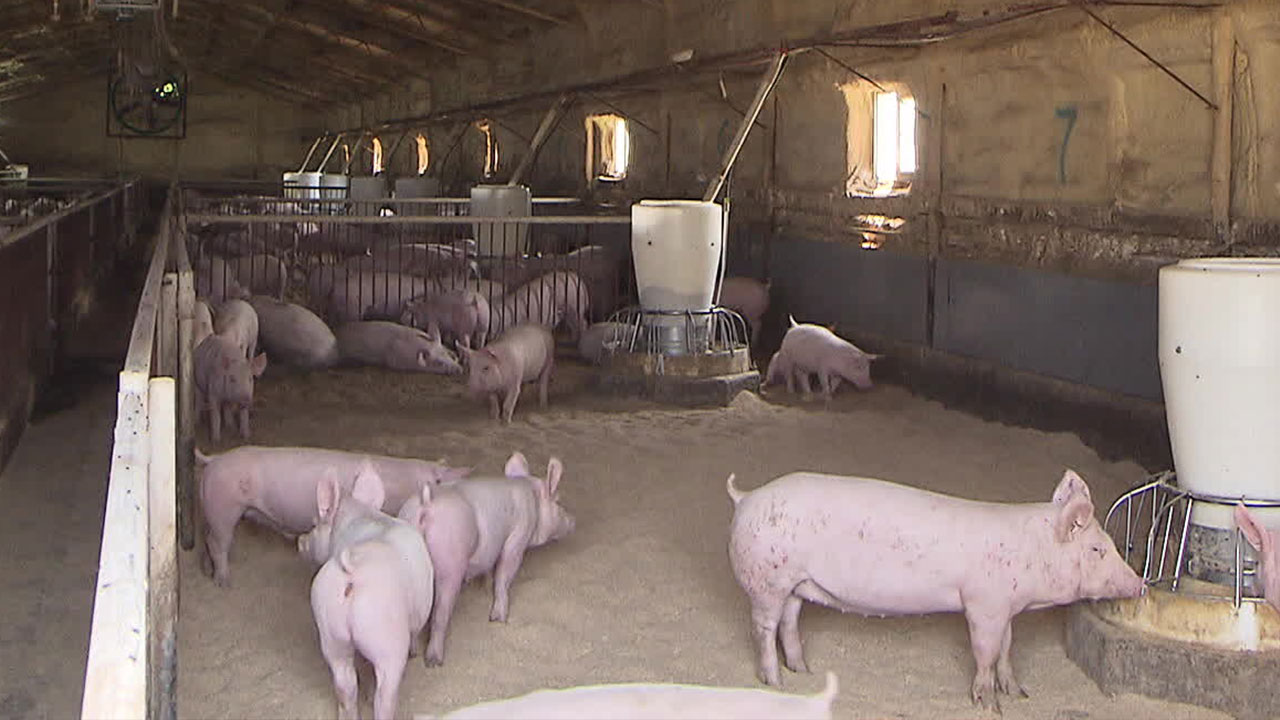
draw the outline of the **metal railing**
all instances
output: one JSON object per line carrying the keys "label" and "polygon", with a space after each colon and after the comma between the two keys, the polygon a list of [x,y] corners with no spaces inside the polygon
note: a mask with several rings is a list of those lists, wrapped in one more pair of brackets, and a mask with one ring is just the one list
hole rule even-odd
{"label": "metal railing", "polygon": [[187,547],[192,547],[191,504],[194,442],[192,336],[194,312],[194,282],[184,243],[180,242],[173,208],[175,192],[172,188],[157,230],[150,262],[131,332],[128,352],[119,380],[115,430],[81,712],[81,718],[175,718],[177,582],[177,543],[180,535]]}

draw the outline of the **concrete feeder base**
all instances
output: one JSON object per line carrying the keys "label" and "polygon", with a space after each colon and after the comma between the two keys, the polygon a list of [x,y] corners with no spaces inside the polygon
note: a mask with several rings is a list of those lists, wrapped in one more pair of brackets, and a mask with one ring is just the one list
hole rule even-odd
{"label": "concrete feeder base", "polygon": [[[1257,720],[1280,717],[1280,693],[1275,692],[1276,679],[1280,677],[1280,651],[1254,651],[1227,649],[1198,642],[1183,641],[1136,629],[1127,623],[1148,611],[1139,608],[1150,599],[1076,604],[1069,613],[1066,636],[1067,655],[1107,694],[1129,692],[1197,705],[1230,713],[1241,720]],[[1157,601],[1161,614],[1170,615],[1170,603]],[[1241,612],[1272,613],[1269,608],[1242,608]],[[1225,612],[1235,612],[1227,602]]]}
{"label": "concrete feeder base", "polygon": [[639,353],[621,353],[604,359],[599,377],[599,387],[606,392],[627,395],[637,395],[661,402],[687,406],[728,405],[740,390],[758,391],[761,374],[751,369],[749,353],[745,348],[725,353],[662,356]]}

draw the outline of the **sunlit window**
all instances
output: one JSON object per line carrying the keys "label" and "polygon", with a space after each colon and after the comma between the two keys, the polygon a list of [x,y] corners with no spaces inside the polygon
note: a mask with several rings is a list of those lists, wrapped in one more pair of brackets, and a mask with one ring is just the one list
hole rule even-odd
{"label": "sunlit window", "polygon": [[417,150],[417,175],[421,176],[425,174],[429,165],[429,149],[427,139],[423,134],[418,133],[415,138]]}
{"label": "sunlit window", "polygon": [[499,167],[499,152],[498,141],[493,131],[492,124],[490,120],[482,120],[476,123],[476,128],[485,135],[485,153],[483,174],[486,179],[497,174]]}
{"label": "sunlit window", "polygon": [[848,160],[845,188],[849,196],[873,197],[905,194],[910,191],[912,180],[917,169],[917,107],[915,99],[903,88],[896,90],[882,90],[865,83],[853,83],[842,87],[848,106],[847,140]]}
{"label": "sunlit window", "polygon": [[630,140],[629,129],[625,118],[614,114],[589,115],[586,119],[586,171],[589,180],[618,181],[625,179],[630,155]]}
{"label": "sunlit window", "polygon": [[383,148],[380,138],[374,137],[372,140],[372,160],[371,175],[377,175],[383,173],[384,169]]}

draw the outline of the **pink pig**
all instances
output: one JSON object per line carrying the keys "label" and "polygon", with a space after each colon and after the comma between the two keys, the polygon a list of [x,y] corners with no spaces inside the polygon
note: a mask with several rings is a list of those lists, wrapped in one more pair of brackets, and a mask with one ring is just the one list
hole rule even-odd
{"label": "pink pig", "polygon": [[[436,489],[425,512],[425,537],[435,574],[435,604],[431,620],[431,632],[424,659],[427,666],[443,665],[447,631],[454,605],[464,582],[490,573],[494,579],[490,621],[506,622],[508,614],[510,586],[527,550],[567,536],[575,527],[575,520],[558,502],[558,487],[564,467],[558,458],[550,458],[545,479],[532,476],[525,456],[517,451],[507,461],[503,478],[472,478]],[[401,516],[418,514],[418,498],[410,497],[401,509]]]}
{"label": "pink pig", "polygon": [[425,509],[430,507],[430,486],[424,485],[416,496],[420,501],[409,520],[394,518],[380,511],[385,499],[383,485],[371,462],[363,461],[350,491],[344,491],[335,471],[330,468],[316,487],[315,529],[298,538],[299,553],[321,567],[311,585],[311,603],[323,655],[331,670],[338,703],[338,718],[355,720],[359,716],[357,675],[354,663],[357,652],[373,666],[377,682],[374,700],[374,719],[389,720],[396,714],[399,687],[408,658],[419,647],[419,637],[432,609],[433,568],[423,537]]}
{"label": "pink pig", "polygon": [[316,484],[328,469],[335,470],[348,490],[363,462],[371,460],[384,486],[385,510],[395,512],[424,486],[457,481],[470,473],[470,468],[449,468],[444,463],[316,448],[243,446],[211,457],[197,451],[197,464],[202,468],[199,486],[200,504],[205,525],[205,551],[201,558],[203,570],[222,586],[229,585],[229,556],[236,526],[244,516],[288,536],[295,536],[313,529],[316,512]]}
{"label": "pink pig", "polygon": [[811,391],[809,376],[814,373],[818,374],[820,386],[825,399],[829,400],[842,381],[846,380],[863,390],[871,388],[870,363],[881,356],[863,351],[834,333],[831,329],[814,324],[800,324],[790,317],[790,326],[777,353],[772,357],[765,381],[767,385],[773,381],[775,374],[785,376],[788,392],[793,392],[793,380],[798,381],[804,394],[808,395]]}
{"label": "pink pig", "polygon": [[1247,541],[1258,553],[1260,570],[1266,601],[1280,611],[1280,557],[1277,552],[1280,541],[1280,533],[1265,527],[1257,519],[1243,504],[1237,504],[1234,513],[1236,522]]}
{"label": "pink pig", "polygon": [[[548,385],[554,365],[555,342],[549,330],[541,325],[526,324],[512,327],[481,350],[474,351],[462,346],[457,347],[467,361],[469,372],[469,388],[475,395],[487,395],[490,401],[491,417],[510,423],[523,384],[536,379],[539,384],[539,406],[546,408],[548,401]],[[500,415],[499,400],[502,404]]]}
{"label": "pink pig", "polygon": [[727,277],[722,281],[720,303],[724,307],[732,309],[740,313],[749,326],[750,332],[750,345],[756,346],[764,315],[769,307],[770,283],[746,277]]}
{"label": "pink pig", "polygon": [[1088,599],[1140,596],[1145,583],[1120,557],[1111,539],[1096,520],[1089,490],[1082,477],[1067,469],[1049,502],[1008,504],[973,501],[879,480],[804,472],[789,473],[752,492],[738,491],[730,474],[726,488],[735,505],[728,554],[735,577],[750,599],[760,679],[770,685],[780,684],[777,654],[778,627],[788,669],[806,671],[798,626],[801,604],[806,600],[844,611],[880,616],[962,611],[968,620],[972,653],[978,666],[971,688],[972,700],[999,709],[997,692],[1026,694],[1012,672],[1010,657],[1012,616],[1024,611]]}

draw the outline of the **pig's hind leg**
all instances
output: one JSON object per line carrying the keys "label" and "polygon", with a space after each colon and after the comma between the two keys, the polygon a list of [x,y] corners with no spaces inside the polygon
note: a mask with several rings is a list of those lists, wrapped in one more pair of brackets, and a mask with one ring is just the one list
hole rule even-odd
{"label": "pig's hind leg", "polygon": [[792,593],[785,601],[782,614],[780,632],[786,668],[794,672],[810,672],[804,659],[798,623],[804,599]]}
{"label": "pig's hind leg", "polygon": [[758,662],[757,675],[760,681],[768,685],[781,686],[777,649],[779,625],[783,615],[788,596],[781,596],[752,594],[750,598],[751,603],[752,635],[756,645]]}

